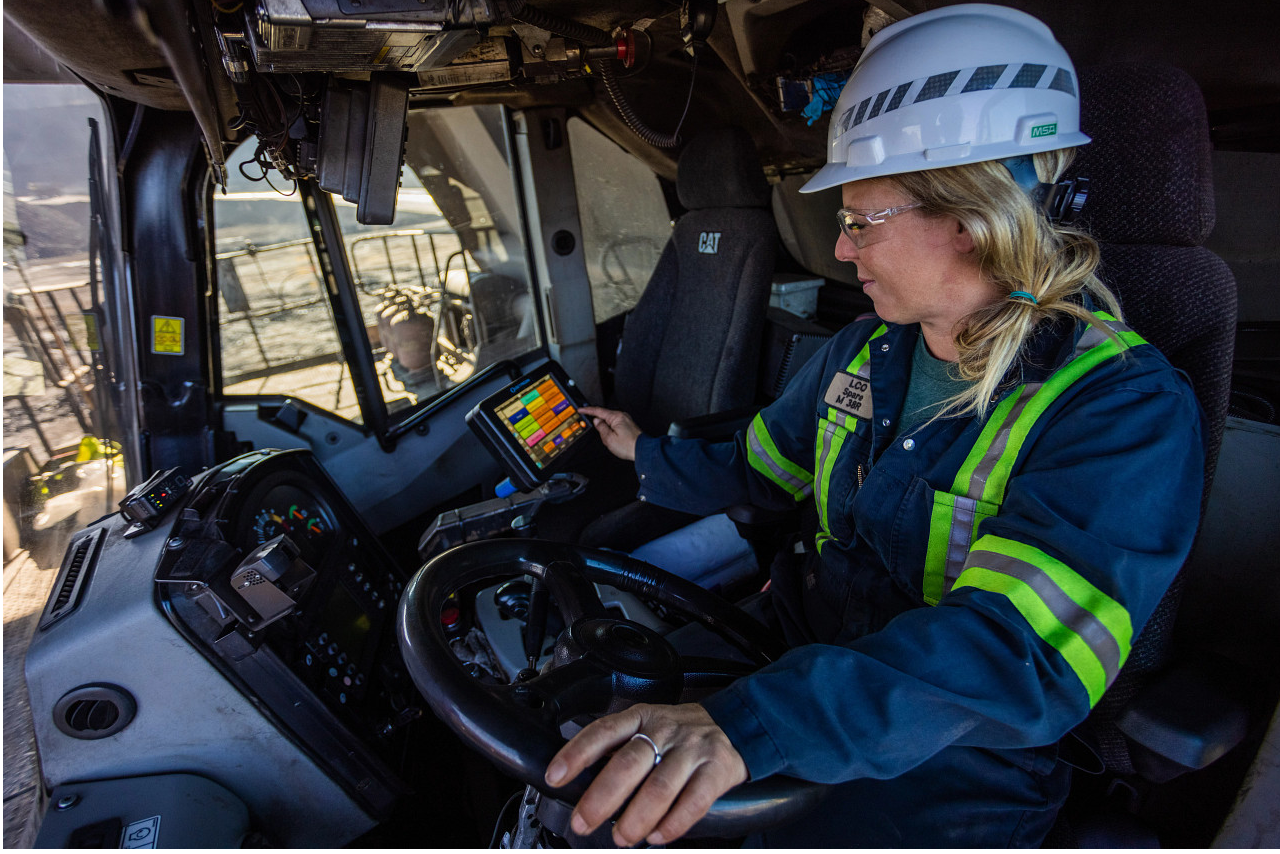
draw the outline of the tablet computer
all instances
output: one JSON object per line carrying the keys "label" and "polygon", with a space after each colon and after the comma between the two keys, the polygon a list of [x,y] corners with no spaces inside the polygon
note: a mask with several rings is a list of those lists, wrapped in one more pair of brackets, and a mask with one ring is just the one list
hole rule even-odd
{"label": "tablet computer", "polygon": [[591,420],[578,411],[586,402],[578,388],[557,363],[549,362],[485,399],[465,417],[472,429],[505,466],[514,484],[524,491],[531,490],[557,472],[564,470],[565,463],[581,445],[583,439],[592,429]]}

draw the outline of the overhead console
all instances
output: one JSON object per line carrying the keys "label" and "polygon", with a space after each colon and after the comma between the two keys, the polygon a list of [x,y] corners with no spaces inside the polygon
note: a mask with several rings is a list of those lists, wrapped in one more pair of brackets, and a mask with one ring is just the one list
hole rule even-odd
{"label": "overhead console", "polygon": [[[552,15],[526,4],[483,0],[259,0],[250,4],[212,5],[210,49],[219,53],[223,62],[213,81],[239,113],[205,117],[206,134],[225,124],[237,134],[255,134],[261,144],[255,158],[263,170],[275,169],[287,180],[315,179],[322,189],[357,204],[356,220],[364,224],[393,223],[404,152],[406,114],[411,100],[445,100],[461,90],[487,86],[505,94],[514,87],[579,81],[584,91],[593,68],[598,75],[611,75],[613,64],[625,69],[644,66],[650,53],[649,16],[627,19],[611,8],[584,10],[591,22]],[[715,0],[697,0],[704,8],[690,32],[704,39],[714,18]],[[190,33],[172,26],[160,39],[185,44]],[[207,139],[222,181],[221,140]],[[612,85],[610,98],[619,103],[622,90]]]}
{"label": "overhead console", "polygon": [[[495,5],[487,0],[362,0],[260,0],[242,12],[215,8],[215,35],[224,70],[246,111],[236,121],[262,138],[280,140],[268,152],[271,164],[287,178],[315,177],[321,188],[356,204],[359,223],[390,225],[394,219],[404,145],[405,121],[410,89],[427,85],[418,74],[444,68],[481,42],[483,32],[498,19]],[[296,123],[280,128],[276,117],[257,109],[251,93],[262,85],[276,88],[271,104],[297,99]],[[317,72],[351,75],[330,80],[326,87],[308,90],[297,76]],[[268,83],[260,75],[289,75],[285,84]]]}
{"label": "overhead console", "polygon": [[495,4],[484,0],[435,0],[362,0],[259,0],[249,19],[254,25],[247,37],[255,64],[260,71],[295,73],[321,70],[364,71],[396,70],[415,71],[446,65],[480,39],[480,31],[499,20]]}

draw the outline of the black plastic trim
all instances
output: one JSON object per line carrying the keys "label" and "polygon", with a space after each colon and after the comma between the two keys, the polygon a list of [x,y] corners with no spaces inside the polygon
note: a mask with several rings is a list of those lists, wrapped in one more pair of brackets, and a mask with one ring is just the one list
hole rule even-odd
{"label": "black plastic trim", "polygon": [[45,631],[77,609],[98,558],[106,528],[99,527],[72,540],[65,554],[54,589],[55,593],[50,596],[38,625],[38,631]]}

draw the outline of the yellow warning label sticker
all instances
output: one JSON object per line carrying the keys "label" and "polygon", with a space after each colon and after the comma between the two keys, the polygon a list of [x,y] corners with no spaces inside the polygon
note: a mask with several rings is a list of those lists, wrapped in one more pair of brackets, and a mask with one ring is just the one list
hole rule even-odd
{"label": "yellow warning label sticker", "polygon": [[94,352],[101,352],[101,346],[98,325],[97,316],[89,311],[82,314],[85,329],[86,343],[87,348]]}
{"label": "yellow warning label sticker", "polygon": [[152,316],[153,331],[151,352],[157,354],[167,354],[180,355],[184,354],[183,341],[183,333],[184,319],[179,317]]}

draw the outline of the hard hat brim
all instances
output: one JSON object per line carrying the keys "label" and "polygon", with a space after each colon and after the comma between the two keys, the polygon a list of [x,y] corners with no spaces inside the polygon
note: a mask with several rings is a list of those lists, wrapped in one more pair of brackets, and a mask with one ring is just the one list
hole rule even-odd
{"label": "hard hat brim", "polygon": [[923,152],[914,152],[888,158],[879,164],[854,166],[839,162],[828,163],[816,172],[800,189],[800,193],[813,193],[855,181],[948,167],[948,166],[1004,159],[1010,157],[1079,146],[1090,143],[1091,138],[1082,132],[1076,131],[1056,135],[1050,144],[1027,146],[1011,141],[983,146],[981,152],[971,152],[961,160],[951,162],[932,160]]}

